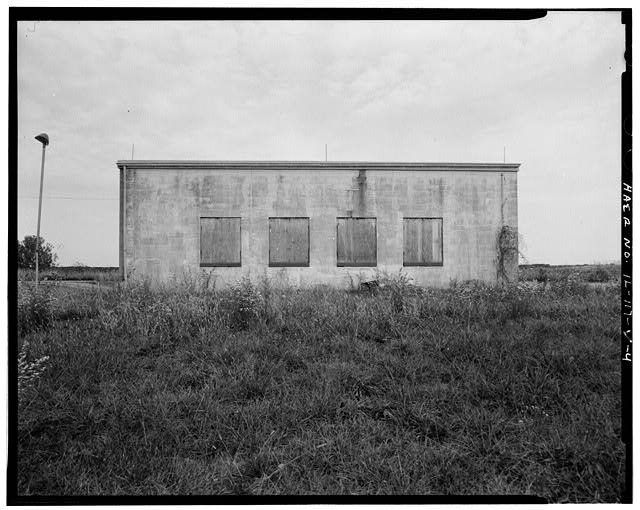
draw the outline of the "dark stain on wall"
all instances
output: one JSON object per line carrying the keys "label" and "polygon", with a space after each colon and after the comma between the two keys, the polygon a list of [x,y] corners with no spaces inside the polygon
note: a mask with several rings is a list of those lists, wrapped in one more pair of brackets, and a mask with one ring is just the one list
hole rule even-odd
{"label": "dark stain on wall", "polygon": [[[277,183],[275,197],[273,201],[273,210],[276,216],[303,216],[307,215],[307,192],[303,183],[298,180],[280,174],[277,179]],[[264,181],[264,185],[258,190],[258,193],[266,193],[267,187],[267,181]],[[254,187],[254,195],[257,194]]]}
{"label": "dark stain on wall", "polygon": [[479,199],[478,186],[474,183],[471,188],[471,203],[473,216],[477,219],[476,211],[479,211]]}
{"label": "dark stain on wall", "polygon": [[367,190],[367,179],[366,170],[362,169],[363,170],[359,170],[358,175],[354,180],[354,214],[357,216],[365,216],[367,208],[366,196]]}
{"label": "dark stain on wall", "polygon": [[273,207],[274,211],[278,214],[284,209],[286,208],[287,199],[284,181],[284,177],[281,173],[277,178],[277,184],[275,200],[273,202]]}
{"label": "dark stain on wall", "polygon": [[441,177],[438,181],[438,202],[441,212],[444,208],[444,198],[445,186],[444,181]]}
{"label": "dark stain on wall", "polygon": [[[190,196],[201,197],[202,195],[200,187],[200,180],[196,179],[187,179],[186,184],[186,189]],[[203,179],[203,182],[206,183],[206,179]]]}

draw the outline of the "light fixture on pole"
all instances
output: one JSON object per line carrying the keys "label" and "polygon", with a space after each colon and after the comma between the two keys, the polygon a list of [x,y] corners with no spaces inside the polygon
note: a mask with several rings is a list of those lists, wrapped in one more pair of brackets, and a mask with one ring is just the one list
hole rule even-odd
{"label": "light fixture on pole", "polygon": [[44,172],[45,154],[45,149],[49,142],[49,136],[45,133],[41,133],[34,138],[42,143],[42,152],[41,175],[40,183],[39,202],[38,210],[37,231],[36,239],[35,270],[35,284],[37,289],[38,284],[39,266],[40,229],[42,197]]}

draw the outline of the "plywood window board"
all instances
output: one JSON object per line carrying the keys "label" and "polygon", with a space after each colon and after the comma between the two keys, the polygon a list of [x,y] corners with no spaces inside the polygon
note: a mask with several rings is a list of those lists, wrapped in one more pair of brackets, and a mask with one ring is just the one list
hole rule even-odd
{"label": "plywood window board", "polygon": [[340,267],[375,267],[377,264],[377,231],[376,218],[354,217],[337,218],[337,265]]}
{"label": "plywood window board", "polygon": [[443,266],[443,234],[442,230],[443,222],[442,218],[419,218],[414,217],[403,219],[403,266]]}
{"label": "plywood window board", "polygon": [[241,266],[241,217],[200,217],[200,267],[232,267]]}
{"label": "plywood window board", "polygon": [[269,219],[269,266],[274,267],[309,267],[309,262],[310,243],[309,240],[309,217],[273,217]]}

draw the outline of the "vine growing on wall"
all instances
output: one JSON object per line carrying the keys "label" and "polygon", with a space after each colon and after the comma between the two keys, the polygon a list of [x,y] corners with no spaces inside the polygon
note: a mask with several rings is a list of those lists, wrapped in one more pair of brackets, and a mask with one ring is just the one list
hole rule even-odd
{"label": "vine growing on wall", "polygon": [[507,263],[515,258],[517,263],[517,258],[520,254],[518,246],[519,237],[516,229],[508,225],[503,225],[498,234],[497,239],[497,263],[498,279],[504,281],[509,281],[509,276],[507,268]]}

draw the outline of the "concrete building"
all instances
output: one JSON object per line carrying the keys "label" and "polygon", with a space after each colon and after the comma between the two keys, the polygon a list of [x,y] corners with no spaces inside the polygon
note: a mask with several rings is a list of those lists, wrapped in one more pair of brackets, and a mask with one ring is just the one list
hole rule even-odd
{"label": "concrete building", "polygon": [[[180,280],[184,274],[212,271],[219,287],[246,277],[257,278],[268,275],[275,283],[349,285],[350,280],[369,279],[379,270],[394,273],[401,269],[420,286],[447,286],[451,280],[498,280],[497,239],[503,225],[517,229],[517,164],[318,162],[165,161],[117,161],[120,173],[120,267],[123,279],[143,277],[155,281]],[[517,254],[507,259],[506,272],[512,275],[517,268]]]}

